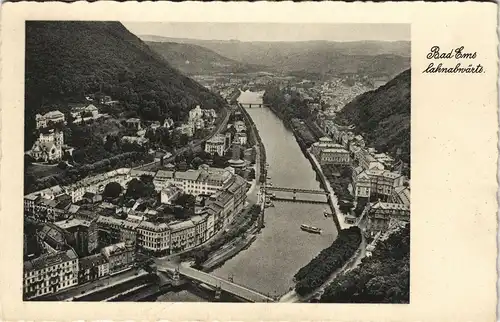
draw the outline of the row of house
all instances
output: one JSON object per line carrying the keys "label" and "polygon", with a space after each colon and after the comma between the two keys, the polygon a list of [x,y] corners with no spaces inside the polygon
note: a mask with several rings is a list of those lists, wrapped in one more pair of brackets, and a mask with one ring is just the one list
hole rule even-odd
{"label": "row of house", "polygon": [[30,299],[55,293],[77,285],[86,283],[130,268],[133,264],[135,260],[135,249],[131,242],[124,242],[102,248],[100,253],[85,257],[79,258],[76,252],[71,248],[59,251],[50,251],[32,260],[25,261],[23,267],[23,295],[25,299]]}

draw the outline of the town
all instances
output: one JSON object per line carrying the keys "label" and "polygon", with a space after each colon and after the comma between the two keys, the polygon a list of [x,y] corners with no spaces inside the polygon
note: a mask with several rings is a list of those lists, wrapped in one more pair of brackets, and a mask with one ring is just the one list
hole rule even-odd
{"label": "town", "polygon": [[[192,160],[188,167],[185,161],[175,164],[166,161],[176,162],[169,151],[151,163],[161,169],[155,171],[141,170],[148,166],[140,165],[134,168],[118,168],[108,172],[88,177],[66,186],[57,185],[25,195],[24,207],[26,219],[25,236],[26,257],[24,290],[26,298],[36,298],[59,293],[63,290],[125,272],[137,266],[138,258],[143,259],[145,255],[159,257],[177,254],[199,247],[221,232],[243,211],[251,209],[246,196],[256,188],[255,167],[256,145],[249,146],[247,129],[253,126],[245,122],[238,108],[234,108],[229,119],[234,121],[223,131],[218,131],[205,141],[202,153],[226,158],[225,168],[218,168]],[[338,105],[331,106],[328,102],[334,97],[345,95],[346,101],[368,89],[356,83],[347,90],[336,81],[306,90],[300,87],[305,81],[290,87],[305,98],[311,111],[318,113],[315,124],[323,136],[311,145],[308,153],[320,166],[320,172],[325,173],[339,167],[349,169],[350,175],[346,189],[353,200],[349,207],[335,210],[343,228],[362,224],[367,234],[373,241],[366,249],[368,257],[383,232],[382,239],[410,219],[409,181],[401,173],[401,163],[395,165],[394,158],[366,146],[362,135],[353,135],[352,127],[340,126],[333,122]],[[71,148],[65,145],[61,128],[66,122],[64,114],[56,110],[37,116],[37,128],[44,129],[50,126],[54,128],[42,134],[28,153],[37,162],[58,163]],[[175,129],[191,137],[195,131],[209,127],[213,131],[217,113],[196,106],[189,113],[188,122]],[[136,136],[123,136],[122,140],[143,146],[149,143],[144,133],[163,127],[171,129],[173,124],[171,120],[146,126],[142,120],[133,118],[125,121],[127,127],[136,131]],[[106,117],[91,103],[86,106],[76,108],[72,115],[75,123],[86,123]],[[231,82],[226,86],[219,87],[228,100],[234,102],[240,96],[239,83]],[[336,176],[329,176],[332,194],[342,194],[343,190],[335,189]],[[319,95],[321,104],[327,104],[328,108],[320,110],[312,97]],[[195,164],[196,169],[188,169]]]}
{"label": "town", "polygon": [[[77,89],[77,97],[51,104],[31,100],[26,129],[24,165],[24,255],[23,294],[26,301],[157,301],[282,302],[406,302],[409,292],[410,153],[409,145],[410,69],[395,73],[354,71],[325,74],[273,72],[268,71],[222,72],[184,76],[171,71],[180,80],[174,87],[160,87],[152,75],[131,76],[124,72],[118,75],[122,85],[99,83]],[[390,269],[380,269],[380,279],[392,273],[402,277],[395,282],[400,293],[381,293],[377,299],[361,285],[359,291],[345,296],[341,282],[349,283],[361,273],[366,281],[373,279],[371,266],[390,265]],[[404,245],[401,257],[389,257],[383,250],[398,244]],[[137,93],[128,86],[138,79],[142,93]]]}

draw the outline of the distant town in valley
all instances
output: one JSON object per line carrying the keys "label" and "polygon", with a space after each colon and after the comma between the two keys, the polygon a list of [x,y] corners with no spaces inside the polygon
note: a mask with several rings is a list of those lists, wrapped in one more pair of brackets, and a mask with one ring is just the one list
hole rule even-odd
{"label": "distant town in valley", "polygon": [[139,34],[121,22],[31,21],[26,23],[23,296],[25,301],[236,302],[409,303],[410,246],[411,98],[410,42],[404,39],[395,41],[350,41],[255,42],[177,38]]}

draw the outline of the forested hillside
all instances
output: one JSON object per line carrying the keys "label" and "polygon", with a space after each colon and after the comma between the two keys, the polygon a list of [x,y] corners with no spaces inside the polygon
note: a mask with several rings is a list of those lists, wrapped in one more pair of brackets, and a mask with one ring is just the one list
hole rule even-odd
{"label": "forested hillside", "polygon": [[355,126],[357,131],[362,134],[368,144],[383,152],[395,152],[400,148],[401,158],[406,163],[410,163],[410,138],[411,116],[411,70],[406,70],[385,85],[375,90],[362,94],[345,106],[337,116],[337,122],[346,125],[351,124]]}
{"label": "forested hillside", "polygon": [[320,302],[337,303],[409,303],[410,292],[410,225],[407,223],[406,227],[397,232],[392,234],[386,241],[382,241],[378,243],[371,257],[364,258],[358,267],[340,276],[325,289],[325,293],[322,296]]}
{"label": "forested hillside", "polygon": [[266,66],[276,72],[293,73],[308,71],[306,73],[323,75],[362,74],[374,77],[393,77],[406,69],[410,67],[410,41],[396,41],[392,42],[380,41],[361,41],[345,42],[323,41],[271,42],[244,42],[236,40],[208,40],[173,38],[154,36],[141,36],[142,39],[158,42],[170,42],[190,44],[201,46],[230,59],[247,64],[253,64]]}
{"label": "forested hillside", "polygon": [[211,93],[195,81],[182,75],[158,54],[154,52],[142,41],[130,32],[120,22],[51,21],[31,21],[26,24],[25,104],[27,148],[31,147],[31,134],[34,127],[34,114],[42,112],[46,112],[56,107],[64,113],[68,102],[80,103],[85,101],[84,96],[93,93],[99,92],[121,102],[118,111],[134,114],[146,119],[155,120],[170,116],[177,121],[185,118],[188,110],[198,104],[204,107],[218,109],[223,105],[222,99]]}
{"label": "forested hillside", "polygon": [[223,56],[209,49],[197,45],[171,42],[146,42],[148,46],[163,57],[173,66],[186,74],[200,74],[223,73],[241,73],[258,71],[262,69],[260,66],[245,64]]}

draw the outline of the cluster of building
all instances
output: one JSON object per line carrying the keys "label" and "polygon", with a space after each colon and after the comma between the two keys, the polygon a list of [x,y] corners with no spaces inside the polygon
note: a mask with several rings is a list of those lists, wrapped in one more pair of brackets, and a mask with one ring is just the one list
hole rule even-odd
{"label": "cluster of building", "polygon": [[[236,89],[241,89],[245,90],[248,89],[257,90],[261,89],[266,85],[272,82],[274,82],[285,77],[276,76],[270,73],[264,72],[257,72],[259,73],[239,75],[231,73],[232,74],[226,74],[222,73],[218,75],[196,75],[192,77],[211,91],[219,94],[230,101],[230,98]],[[291,80],[293,77],[289,77]]]}
{"label": "cluster of building", "polygon": [[77,124],[79,123],[91,121],[92,121],[108,115],[102,114],[100,114],[98,108],[92,104],[88,104],[90,105],[77,105],[73,107],[71,111],[71,115],[73,119],[73,123]]}
{"label": "cluster of building", "polygon": [[[211,168],[203,164],[198,170],[149,172],[129,169],[119,169],[85,179],[72,185],[63,187],[57,186],[24,196],[24,207],[26,216],[34,219],[43,226],[36,233],[44,250],[41,256],[28,259],[24,264],[24,293],[27,298],[37,297],[57,292],[66,288],[93,280],[128,269],[134,264],[134,257],[137,250],[157,255],[165,255],[188,250],[205,242],[222,230],[245,206],[248,182],[228,169]],[[153,177],[153,183],[161,201],[161,205],[155,209],[143,206],[140,210],[141,201],[137,200],[133,205],[122,206],[102,201],[101,194],[108,183],[115,182],[125,188],[128,182],[145,175]],[[161,208],[171,204],[184,193],[195,196],[197,200],[193,215],[185,220],[163,220]]]}
{"label": "cluster of building", "polygon": [[327,105],[333,112],[337,112],[341,109],[348,103],[361,94],[367,91],[373,89],[360,81],[353,80],[351,84],[347,84],[348,79],[342,78],[337,78],[323,83],[319,86],[320,90],[321,98],[321,103]]}
{"label": "cluster of building", "polygon": [[[401,173],[401,163],[398,170],[394,159],[385,153],[379,153],[373,148],[367,147],[362,135],[356,135],[352,132],[353,128],[348,126],[340,126],[329,120],[323,120],[319,125],[331,138],[325,136],[311,146],[311,152],[322,165],[350,165],[352,169],[352,194],[357,202],[363,202],[367,205],[363,212],[363,216],[366,215],[368,220],[367,231],[371,234],[386,230],[395,222],[408,222],[410,213],[410,193],[409,182]],[[345,220],[354,220],[348,216]]]}
{"label": "cluster of building", "polygon": [[244,148],[247,144],[247,135],[246,131],[247,129],[245,124],[242,120],[238,120],[231,124],[228,125],[228,129],[225,134],[217,134],[205,142],[205,152],[212,153],[210,154],[216,153],[220,156],[224,156],[228,152],[231,147],[236,144]]}
{"label": "cluster of building", "polygon": [[[73,149],[69,147],[65,146],[63,133],[60,127],[54,127],[55,125],[62,124],[63,126],[67,123],[65,115],[57,109],[44,114],[36,114],[35,118],[36,124],[36,129],[40,131],[39,137],[35,142],[32,147],[27,153],[37,161],[42,162],[57,162],[61,160],[65,151],[72,153]],[[79,123],[97,119],[103,117],[108,117],[104,114],[100,114],[98,108],[91,104],[87,105],[78,104],[73,106],[70,113],[74,123]]]}
{"label": "cluster of building", "polygon": [[135,260],[135,246],[130,242],[125,243],[119,243],[102,248],[100,252],[89,256],[81,257],[70,247],[65,247],[65,249],[49,251],[36,258],[24,262],[23,269],[23,295],[25,299],[30,299],[48,295],[82,284],[89,282],[111,275],[117,274],[130,268],[133,264]]}
{"label": "cluster of building", "polygon": [[212,109],[202,109],[198,104],[196,107],[189,111],[189,115],[188,122],[184,124],[177,128],[177,130],[186,135],[190,137],[193,136],[196,131],[211,127],[214,125],[217,117],[217,113]]}
{"label": "cluster of building", "polygon": [[162,127],[167,129],[171,129],[174,124],[173,120],[170,118],[166,118],[162,124],[158,121],[152,121],[149,125],[145,125],[139,118],[130,118],[125,121],[125,125],[127,128],[136,132],[136,134],[134,135],[123,136],[121,139],[122,142],[127,143],[131,143],[136,144],[140,146],[145,146],[150,141],[146,137],[146,133],[148,129],[155,131]]}

